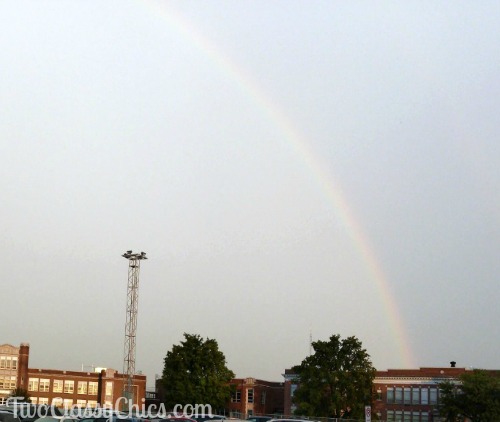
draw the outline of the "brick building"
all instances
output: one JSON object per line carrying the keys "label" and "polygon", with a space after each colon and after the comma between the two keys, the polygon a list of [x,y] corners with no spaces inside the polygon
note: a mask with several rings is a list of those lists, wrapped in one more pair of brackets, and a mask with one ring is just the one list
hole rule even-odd
{"label": "brick building", "polygon": [[[104,369],[93,372],[40,369],[28,368],[28,392],[33,403],[40,404],[53,404],[57,406],[70,407],[76,405],[82,407],[91,407],[102,406],[123,408],[123,402],[119,400],[123,395],[125,376],[112,369]],[[146,375],[135,375],[133,380],[134,402],[140,406],[145,402]]]}
{"label": "brick building", "polygon": [[284,385],[284,413],[283,411],[285,417],[291,417],[294,413],[296,407],[293,402],[293,396],[296,389],[298,385],[297,379],[297,375],[290,369],[285,369],[285,373],[283,374],[284,380],[285,378]]}
{"label": "brick building", "polygon": [[[98,405],[115,407],[118,400],[123,394],[125,376],[112,369],[102,369],[92,372],[29,368],[29,353],[30,349],[28,343],[22,343],[19,348],[8,344],[0,345],[0,405],[8,398],[14,388],[21,388],[27,390],[32,402],[36,404],[53,404],[57,406],[85,406],[94,407]],[[133,379],[134,398],[133,402],[141,406],[145,402],[146,390],[146,376],[136,374]]]}
{"label": "brick building", "polygon": [[390,369],[386,371],[377,371],[374,386],[375,400],[373,404],[373,413],[379,416],[382,420],[393,421],[406,421],[417,422],[438,420],[439,383],[446,381],[455,380],[467,370],[465,368],[447,367],[442,368],[396,369]]}
{"label": "brick building", "polygon": [[[230,381],[230,385],[234,387],[230,399],[226,404],[224,409],[213,409],[213,413],[220,412],[225,414],[225,415],[239,419],[244,419],[249,416],[272,415],[276,414],[283,415],[284,383],[267,381],[251,378],[235,378]],[[165,390],[161,378],[156,380],[156,393],[154,399],[161,404],[165,401]]]}
{"label": "brick building", "polygon": [[267,381],[252,378],[232,379],[230,383],[235,389],[232,395],[229,405],[229,416],[244,419],[251,416],[283,414],[284,404],[284,383]]}
{"label": "brick building", "polygon": [[[455,362],[451,362],[451,367],[424,367],[417,369],[390,369],[386,371],[377,371],[374,383],[374,392],[375,398],[372,413],[378,415],[382,420],[393,421],[424,422],[440,420],[438,409],[440,398],[439,384],[446,381],[458,381],[458,377],[471,369],[455,367]],[[492,370],[488,372],[495,376],[500,376],[500,371]]]}
{"label": "brick building", "polygon": [[[453,361],[451,367],[425,367],[417,369],[391,369],[384,371],[377,371],[373,384],[373,393],[372,414],[379,420],[390,422],[394,421],[413,422],[436,422],[440,420],[438,410],[440,397],[439,384],[446,381],[458,381],[458,377],[470,369],[456,367]],[[286,370],[284,376],[285,380],[284,397],[285,416],[292,415],[294,410],[293,399],[293,394],[298,384],[297,376],[290,370]],[[499,377],[500,371],[487,371]]]}
{"label": "brick building", "polygon": [[28,381],[28,375],[29,345],[26,343],[22,343],[18,348],[9,344],[4,344],[0,345],[0,404],[4,403],[5,399],[9,396],[13,389],[18,388],[22,388],[27,389]]}

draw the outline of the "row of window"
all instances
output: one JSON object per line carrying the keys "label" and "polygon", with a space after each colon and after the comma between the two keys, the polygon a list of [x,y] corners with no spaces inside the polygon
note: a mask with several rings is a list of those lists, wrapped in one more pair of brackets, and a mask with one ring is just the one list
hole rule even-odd
{"label": "row of window", "polygon": [[[236,390],[236,391],[232,393],[231,400],[232,403],[240,403],[241,401],[241,390]],[[246,390],[247,394],[247,403],[253,403],[254,401],[254,390],[255,389],[251,388]]]}
{"label": "row of window", "polygon": [[387,390],[387,404],[426,405],[436,405],[438,402],[438,398],[439,392],[438,388],[432,387],[429,388],[425,387],[422,388],[418,387],[396,387],[392,388],[390,386]]}
{"label": "row of window", "polygon": [[0,389],[9,390],[11,390],[16,388],[16,377],[14,376],[0,376]]}
{"label": "row of window", "polygon": [[0,369],[16,370],[17,369],[18,359],[17,357],[5,356],[0,356]]}
{"label": "row of window", "polygon": [[429,412],[423,412],[415,411],[411,412],[405,411],[387,411],[387,422],[429,422]]}
{"label": "row of window", "polygon": [[[53,405],[57,407],[66,407],[68,408],[74,405],[74,399],[53,399],[51,404],[49,403],[49,399],[45,397],[30,397],[32,403],[35,404]],[[77,400],[76,405],[80,407],[88,407],[93,408],[97,407],[97,401],[88,400]]]}
{"label": "row of window", "polygon": [[[73,394],[75,387],[75,380],[52,380],[52,392],[57,393],[62,393]],[[28,391],[33,392],[49,392],[51,381],[50,379],[29,378],[28,387]],[[77,393],[80,394],[97,395],[98,391],[98,382],[88,381],[77,381]]]}
{"label": "row of window", "polygon": [[243,420],[249,418],[253,416],[253,411],[252,409],[248,409],[246,415],[243,413],[239,411],[231,411],[229,415],[230,418],[238,419]]}

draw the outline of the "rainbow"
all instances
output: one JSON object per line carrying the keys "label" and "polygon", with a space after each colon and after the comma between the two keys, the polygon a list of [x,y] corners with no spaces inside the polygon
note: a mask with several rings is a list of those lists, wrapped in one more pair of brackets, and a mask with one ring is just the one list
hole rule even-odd
{"label": "rainbow", "polygon": [[315,180],[331,205],[338,217],[344,224],[351,239],[374,282],[381,297],[385,313],[396,342],[402,362],[407,367],[414,367],[414,359],[409,346],[409,342],[401,315],[391,291],[388,280],[368,239],[354,215],[347,202],[339,184],[320,158],[316,156],[290,120],[272,99],[263,91],[252,77],[225,54],[221,49],[205,36],[166,1],[158,2],[147,0],[137,0],[142,4],[147,6],[155,16],[159,17],[178,33],[187,40],[236,83],[244,93],[254,101],[258,107],[284,135],[295,154],[312,173]]}

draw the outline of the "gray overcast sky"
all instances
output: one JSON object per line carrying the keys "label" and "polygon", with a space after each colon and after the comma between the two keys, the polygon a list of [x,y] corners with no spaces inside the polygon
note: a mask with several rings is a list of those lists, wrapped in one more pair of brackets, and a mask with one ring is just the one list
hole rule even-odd
{"label": "gray overcast sky", "polygon": [[31,343],[30,367],[80,369],[82,364],[122,368],[127,276],[127,263],[120,255],[127,249],[149,253],[141,272],[136,366],[152,379],[162,371],[164,354],[188,332],[217,340],[236,376],[280,380],[284,369],[300,362],[309,352],[309,339],[327,339],[331,334],[359,337],[378,369],[447,365],[453,359],[461,366],[500,368],[499,356],[500,130],[500,3],[496,1],[272,1],[0,1],[0,195],[0,250],[3,257],[1,343]]}

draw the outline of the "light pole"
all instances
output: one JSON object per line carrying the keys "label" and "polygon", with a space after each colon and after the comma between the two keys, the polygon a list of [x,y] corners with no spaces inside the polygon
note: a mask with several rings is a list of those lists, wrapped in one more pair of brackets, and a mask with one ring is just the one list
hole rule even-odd
{"label": "light pole", "polygon": [[135,372],[136,331],[137,325],[138,303],[138,293],[140,264],[141,260],[147,259],[146,252],[134,253],[130,250],[121,255],[129,261],[128,272],[128,285],[127,294],[126,317],[125,330],[124,353],[123,374],[125,375],[123,396],[127,399],[125,402],[126,410],[130,410],[133,400],[133,379]]}

